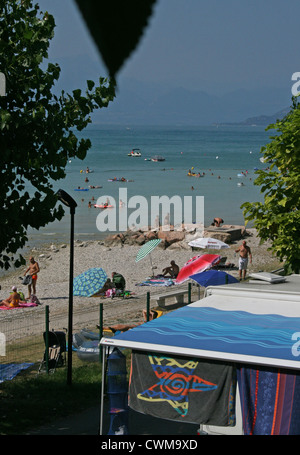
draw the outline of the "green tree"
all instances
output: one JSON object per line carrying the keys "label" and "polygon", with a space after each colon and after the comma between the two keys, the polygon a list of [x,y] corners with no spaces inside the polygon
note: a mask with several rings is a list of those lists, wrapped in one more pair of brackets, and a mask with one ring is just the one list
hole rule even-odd
{"label": "green tree", "polygon": [[[73,157],[84,159],[91,144],[90,140],[78,139],[74,133],[83,129],[91,122],[90,114],[96,109],[108,106],[115,96],[115,81],[100,78],[98,86],[92,81],[88,81],[85,95],[79,90],[73,91],[71,95],[64,92],[57,96],[52,93],[53,87],[60,74],[60,67],[56,64],[46,62],[46,70],[41,69],[41,65],[48,56],[48,49],[54,34],[55,22],[53,16],[41,13],[38,6],[30,0],[0,0],[0,71],[6,76],[6,96],[0,98],[0,204],[1,208],[0,227],[0,267],[8,269],[12,262],[11,256],[26,244],[28,227],[39,228],[63,216],[64,210],[58,205],[51,181],[65,178],[65,168],[69,159]],[[13,260],[16,267],[25,261],[20,255]],[[32,188],[29,194],[28,187]]]}
{"label": "green tree", "polygon": [[243,203],[245,221],[253,220],[254,224],[262,241],[271,240],[271,251],[282,261],[286,261],[286,267],[295,272],[299,273],[300,265],[300,142],[300,106],[298,98],[293,98],[293,103],[290,111],[284,118],[269,126],[266,130],[275,130],[277,134],[270,136],[271,142],[261,149],[266,163],[271,162],[269,170],[260,170],[256,172],[258,176],[254,183],[261,186],[261,191],[264,195],[264,202]]}

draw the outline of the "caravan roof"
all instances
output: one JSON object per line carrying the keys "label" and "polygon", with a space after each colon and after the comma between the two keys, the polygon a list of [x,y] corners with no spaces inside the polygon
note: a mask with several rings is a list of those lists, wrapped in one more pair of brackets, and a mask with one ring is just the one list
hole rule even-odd
{"label": "caravan roof", "polygon": [[298,347],[300,336],[300,276],[292,276],[284,283],[274,285],[275,290],[269,284],[263,285],[236,284],[207,288],[206,297],[200,300],[112,338],[102,338],[101,344],[110,346],[127,347],[132,349],[229,361],[289,368],[300,369],[300,351]]}

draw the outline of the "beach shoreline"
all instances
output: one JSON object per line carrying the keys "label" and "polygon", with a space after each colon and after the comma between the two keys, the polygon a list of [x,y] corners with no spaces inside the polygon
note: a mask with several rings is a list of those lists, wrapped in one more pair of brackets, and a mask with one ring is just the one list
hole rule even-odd
{"label": "beach shoreline", "polygon": [[[75,240],[74,245],[74,277],[93,267],[102,267],[110,278],[113,271],[120,273],[126,278],[126,289],[132,293],[131,298],[114,298],[85,297],[73,296],[73,304],[75,317],[74,324],[76,329],[84,328],[90,319],[99,320],[99,303],[103,302],[104,314],[104,325],[112,324],[120,322],[142,322],[142,311],[145,307],[147,292],[152,294],[164,292],[167,288],[139,285],[151,275],[151,269],[149,257],[145,258],[136,264],[135,259],[140,246],[136,244],[130,245],[120,243],[115,246],[107,246],[104,241],[85,241]],[[37,282],[37,296],[41,303],[38,307],[7,310],[0,311],[0,321],[7,319],[12,319],[19,315],[23,314],[27,317],[44,319],[44,311],[45,305],[49,306],[51,317],[61,319],[61,326],[66,328],[69,299],[69,285],[70,251],[68,244],[49,244],[32,249],[26,256],[26,261],[32,254],[41,267]],[[261,244],[255,229],[247,229],[244,237],[252,251],[252,263],[248,268],[248,273],[260,271],[271,271],[281,267],[279,262],[268,249],[271,244],[267,243]],[[150,255],[157,274],[173,260],[177,263],[180,268],[193,256],[207,252],[206,250],[194,251],[186,244],[183,248],[184,241],[181,246],[174,244],[165,249],[162,245],[157,246]],[[17,286],[20,291],[27,292],[26,286],[22,285],[19,277],[23,276],[26,267],[22,267],[5,276],[0,279],[1,289],[0,293],[1,299],[7,298],[13,286]],[[227,257],[227,261],[235,265],[226,271],[238,278],[238,259],[235,249],[242,243],[241,239],[233,241],[228,249],[218,250],[213,252]],[[187,288],[187,281],[179,286]]]}

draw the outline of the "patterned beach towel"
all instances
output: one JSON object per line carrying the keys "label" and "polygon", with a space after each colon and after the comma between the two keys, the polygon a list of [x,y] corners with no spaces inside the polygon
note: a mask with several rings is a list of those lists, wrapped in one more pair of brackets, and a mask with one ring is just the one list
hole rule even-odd
{"label": "patterned beach towel", "polygon": [[169,278],[162,277],[158,276],[159,277],[149,278],[142,282],[138,284],[135,285],[139,286],[171,286],[175,284],[173,279]]}
{"label": "patterned beach towel", "polygon": [[300,435],[300,375],[293,372],[289,372],[278,369],[270,369],[238,368],[237,374],[241,403],[244,434],[249,435]]}
{"label": "patterned beach towel", "polygon": [[1,301],[0,303],[0,310],[9,310],[23,308],[33,307],[38,306],[36,303],[28,302],[24,303],[20,303],[18,307],[11,307],[1,306]]}
{"label": "patterned beach towel", "polygon": [[204,362],[200,359],[194,359],[186,357],[163,356],[154,354],[150,355],[139,352],[133,352],[132,357],[129,398],[129,406],[136,411],[156,417],[170,420],[203,424],[229,426],[235,425],[235,408],[236,372],[233,366],[216,362]]}

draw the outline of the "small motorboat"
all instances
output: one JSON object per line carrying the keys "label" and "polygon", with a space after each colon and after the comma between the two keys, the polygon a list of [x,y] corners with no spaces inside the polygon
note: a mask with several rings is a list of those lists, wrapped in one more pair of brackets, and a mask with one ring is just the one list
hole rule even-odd
{"label": "small motorboat", "polygon": [[134,150],[133,148],[129,154],[128,152],[128,156],[135,157],[141,157],[142,155],[140,149],[136,148],[134,148]]}
{"label": "small motorboat", "polygon": [[260,160],[261,163],[270,163],[270,164],[274,162],[274,161],[273,159],[269,159],[264,157],[261,157]]}
{"label": "small motorboat", "polygon": [[157,162],[165,161],[165,158],[159,155],[156,155],[150,159],[152,160],[150,161]]}

